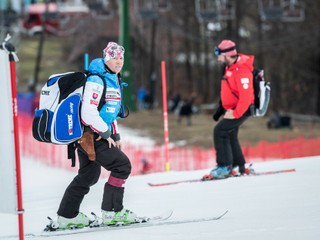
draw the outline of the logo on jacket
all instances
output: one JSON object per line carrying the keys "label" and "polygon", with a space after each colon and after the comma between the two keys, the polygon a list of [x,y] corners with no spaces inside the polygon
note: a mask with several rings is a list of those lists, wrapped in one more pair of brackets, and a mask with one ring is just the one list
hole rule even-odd
{"label": "logo on jacket", "polygon": [[106,110],[106,112],[113,113],[115,113],[115,108],[111,107],[107,107]]}
{"label": "logo on jacket", "polygon": [[244,89],[248,89],[249,87],[249,78],[242,78],[240,79],[241,83],[242,84]]}
{"label": "logo on jacket", "polygon": [[94,94],[93,92],[92,97],[94,100],[98,98],[99,94],[95,93]]}
{"label": "logo on jacket", "polygon": [[226,71],[225,75],[227,76],[225,77],[229,77],[228,78],[232,76],[232,71]]}

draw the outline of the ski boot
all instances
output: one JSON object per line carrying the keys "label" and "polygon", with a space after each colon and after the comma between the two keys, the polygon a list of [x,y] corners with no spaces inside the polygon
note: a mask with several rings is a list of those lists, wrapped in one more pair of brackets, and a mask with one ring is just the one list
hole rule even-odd
{"label": "ski boot", "polygon": [[228,178],[230,176],[231,172],[231,170],[229,166],[217,166],[217,167],[212,170],[211,170],[210,174],[203,176],[202,180],[205,181],[216,179],[221,179]]}
{"label": "ski boot", "polygon": [[51,221],[50,222],[46,227],[44,230],[45,231],[52,231],[61,230],[72,229],[81,228],[89,226],[90,222],[90,219],[84,214],[80,212],[76,217],[72,218],[67,218],[60,216],[59,215],[57,221],[53,221],[50,217],[47,218]]}
{"label": "ski boot", "polygon": [[122,209],[122,210],[117,212],[111,211],[106,211],[102,210],[102,223],[105,225],[123,225],[135,223],[137,222],[137,215],[131,211],[126,209]]}

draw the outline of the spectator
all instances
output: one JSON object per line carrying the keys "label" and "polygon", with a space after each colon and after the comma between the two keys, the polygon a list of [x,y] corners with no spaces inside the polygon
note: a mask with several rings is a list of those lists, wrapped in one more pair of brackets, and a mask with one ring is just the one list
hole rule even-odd
{"label": "spectator", "polygon": [[181,104],[181,106],[179,110],[178,119],[178,121],[179,125],[182,121],[182,118],[185,117],[187,121],[187,125],[190,126],[192,125],[191,116],[192,118],[193,110],[193,106],[196,96],[196,94],[194,93],[192,93],[189,99],[185,99]]}
{"label": "spectator", "polygon": [[147,93],[147,91],[144,86],[141,86],[138,90],[137,94],[138,108],[141,109],[145,109],[145,97]]}
{"label": "spectator", "polygon": [[170,97],[169,104],[169,112],[174,112],[178,106],[179,102],[180,104],[181,98],[181,97],[179,93],[176,94],[176,95],[171,98]]}

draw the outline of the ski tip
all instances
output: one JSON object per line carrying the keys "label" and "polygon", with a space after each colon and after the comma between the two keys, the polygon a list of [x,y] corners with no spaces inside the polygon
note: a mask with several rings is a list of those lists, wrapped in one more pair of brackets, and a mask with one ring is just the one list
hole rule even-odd
{"label": "ski tip", "polygon": [[278,172],[282,173],[281,172],[285,173],[296,172],[296,169],[294,168],[290,169],[286,169]]}
{"label": "ski tip", "polygon": [[229,211],[230,210],[226,210],[221,216],[222,217],[226,215]]}
{"label": "ski tip", "polygon": [[171,210],[168,210],[165,212],[168,217],[167,218],[171,217],[173,214],[173,210],[169,209]]}
{"label": "ski tip", "polygon": [[224,217],[229,211],[230,210],[226,210],[226,211],[222,213],[222,214],[215,218],[215,220],[218,220]]}
{"label": "ski tip", "polygon": [[173,215],[173,210],[169,209],[170,210],[167,210],[161,213],[163,214],[159,215],[162,216],[162,220],[165,220],[169,218]]}

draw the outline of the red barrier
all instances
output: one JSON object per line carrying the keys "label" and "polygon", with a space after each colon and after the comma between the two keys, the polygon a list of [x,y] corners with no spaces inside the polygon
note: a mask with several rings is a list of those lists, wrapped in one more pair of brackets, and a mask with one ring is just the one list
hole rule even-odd
{"label": "red barrier", "polygon": [[[274,143],[269,143],[263,140],[255,146],[248,146],[248,144],[244,144],[243,151],[246,158],[247,162],[251,162],[266,161],[276,159],[284,159],[300,157],[320,155],[320,138],[305,139],[299,136],[298,138]],[[42,162],[48,165],[73,171],[77,171],[77,167],[71,168],[71,161],[67,160],[67,147],[65,146],[43,143],[36,141],[32,136],[32,118],[27,115],[20,114],[19,118],[20,130],[20,145],[22,155]],[[144,147],[136,146],[124,141],[123,144],[123,151],[127,154],[131,161],[132,165],[132,175],[138,175],[143,173],[158,172],[165,172],[166,160],[164,147],[160,146],[154,146],[149,150]],[[184,170],[194,170],[210,168],[215,166],[215,151],[213,148],[208,150],[197,147],[176,147],[169,150],[171,170],[181,171]],[[103,171],[101,176],[108,176],[108,171]]]}

